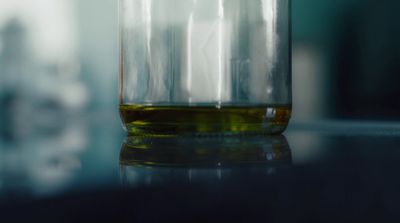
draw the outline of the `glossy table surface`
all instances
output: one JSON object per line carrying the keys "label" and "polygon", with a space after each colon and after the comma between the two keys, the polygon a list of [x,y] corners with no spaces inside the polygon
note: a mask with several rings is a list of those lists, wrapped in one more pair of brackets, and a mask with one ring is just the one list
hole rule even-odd
{"label": "glossy table surface", "polygon": [[174,139],[150,139],[124,138],[118,119],[92,118],[78,121],[61,130],[34,134],[17,140],[3,140],[0,147],[0,219],[4,222],[40,221],[63,222],[99,219],[113,221],[119,220],[129,222],[164,222],[168,220],[195,222],[233,221],[246,222],[395,222],[400,219],[400,180],[398,172],[400,168],[400,123],[340,121],[329,121],[292,123],[283,136],[233,137],[213,137]]}

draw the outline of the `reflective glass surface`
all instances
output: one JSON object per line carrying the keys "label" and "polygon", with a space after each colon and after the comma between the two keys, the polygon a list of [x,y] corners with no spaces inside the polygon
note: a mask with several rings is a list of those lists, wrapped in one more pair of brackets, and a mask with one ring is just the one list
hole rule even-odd
{"label": "reflective glass surface", "polygon": [[[334,122],[293,123],[285,135],[277,136],[234,137],[126,138],[120,128],[118,117],[106,115],[93,115],[85,122],[81,122],[63,130],[33,136],[28,140],[16,143],[2,143],[0,173],[0,211],[2,219],[21,221],[29,219],[48,220],[61,219],[71,220],[100,218],[133,221],[189,220],[198,217],[202,219],[233,220],[237,219],[252,220],[265,220],[274,219],[279,222],[308,221],[314,219],[346,221],[357,221],[361,219],[383,219],[390,220],[399,217],[397,210],[399,193],[397,189],[400,183],[396,174],[399,167],[400,123]],[[103,117],[116,117],[111,120]],[[26,214],[20,215],[21,209]],[[104,122],[98,122],[102,117]]]}

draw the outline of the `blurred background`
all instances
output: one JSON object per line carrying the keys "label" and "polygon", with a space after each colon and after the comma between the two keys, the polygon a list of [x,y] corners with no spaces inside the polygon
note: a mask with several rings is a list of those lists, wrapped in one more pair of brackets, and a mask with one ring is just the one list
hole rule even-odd
{"label": "blurred background", "polygon": [[[112,176],[118,167],[118,153],[123,134],[117,110],[118,80],[118,17],[116,0],[1,0],[0,7],[0,196],[9,196],[15,188],[29,186],[30,195],[49,193],[62,190],[76,176],[88,181],[93,180],[97,172]],[[367,120],[400,120],[400,88],[396,85],[400,78],[400,24],[400,2],[393,0],[340,0],[332,1],[310,0],[292,0],[293,42],[293,123],[338,119]],[[95,153],[102,165],[93,170],[83,164],[92,162],[91,157]]]}
{"label": "blurred background", "polygon": [[[68,188],[78,177],[80,182],[93,182],[100,180],[118,178],[118,154],[123,134],[117,113],[118,73],[118,52],[117,1],[113,0],[2,0],[0,4],[0,197],[50,195]],[[100,179],[96,176],[99,172],[106,177]],[[102,165],[91,165],[98,162]]]}

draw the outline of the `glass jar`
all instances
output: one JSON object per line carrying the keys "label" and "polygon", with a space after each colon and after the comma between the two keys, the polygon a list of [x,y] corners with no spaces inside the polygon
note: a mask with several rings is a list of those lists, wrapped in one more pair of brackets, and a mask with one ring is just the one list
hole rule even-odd
{"label": "glass jar", "polygon": [[129,135],[205,135],[278,134],[285,130],[291,115],[291,63],[290,0],[119,0],[120,20],[120,67],[120,115]]}

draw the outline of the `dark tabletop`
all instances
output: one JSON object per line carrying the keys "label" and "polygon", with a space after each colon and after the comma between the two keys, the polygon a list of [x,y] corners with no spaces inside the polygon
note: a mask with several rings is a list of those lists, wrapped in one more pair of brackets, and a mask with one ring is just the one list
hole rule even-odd
{"label": "dark tabletop", "polygon": [[328,121],[299,123],[293,122],[283,136],[209,137],[158,138],[154,139],[133,137],[125,138],[118,121],[101,122],[102,117],[89,121],[79,121],[67,128],[59,131],[49,131],[12,141],[3,141],[0,147],[0,222],[40,221],[59,222],[103,220],[129,222],[157,222],[176,221],[199,222],[397,222],[400,218],[400,181],[398,172],[400,168],[400,124],[380,122]]}

